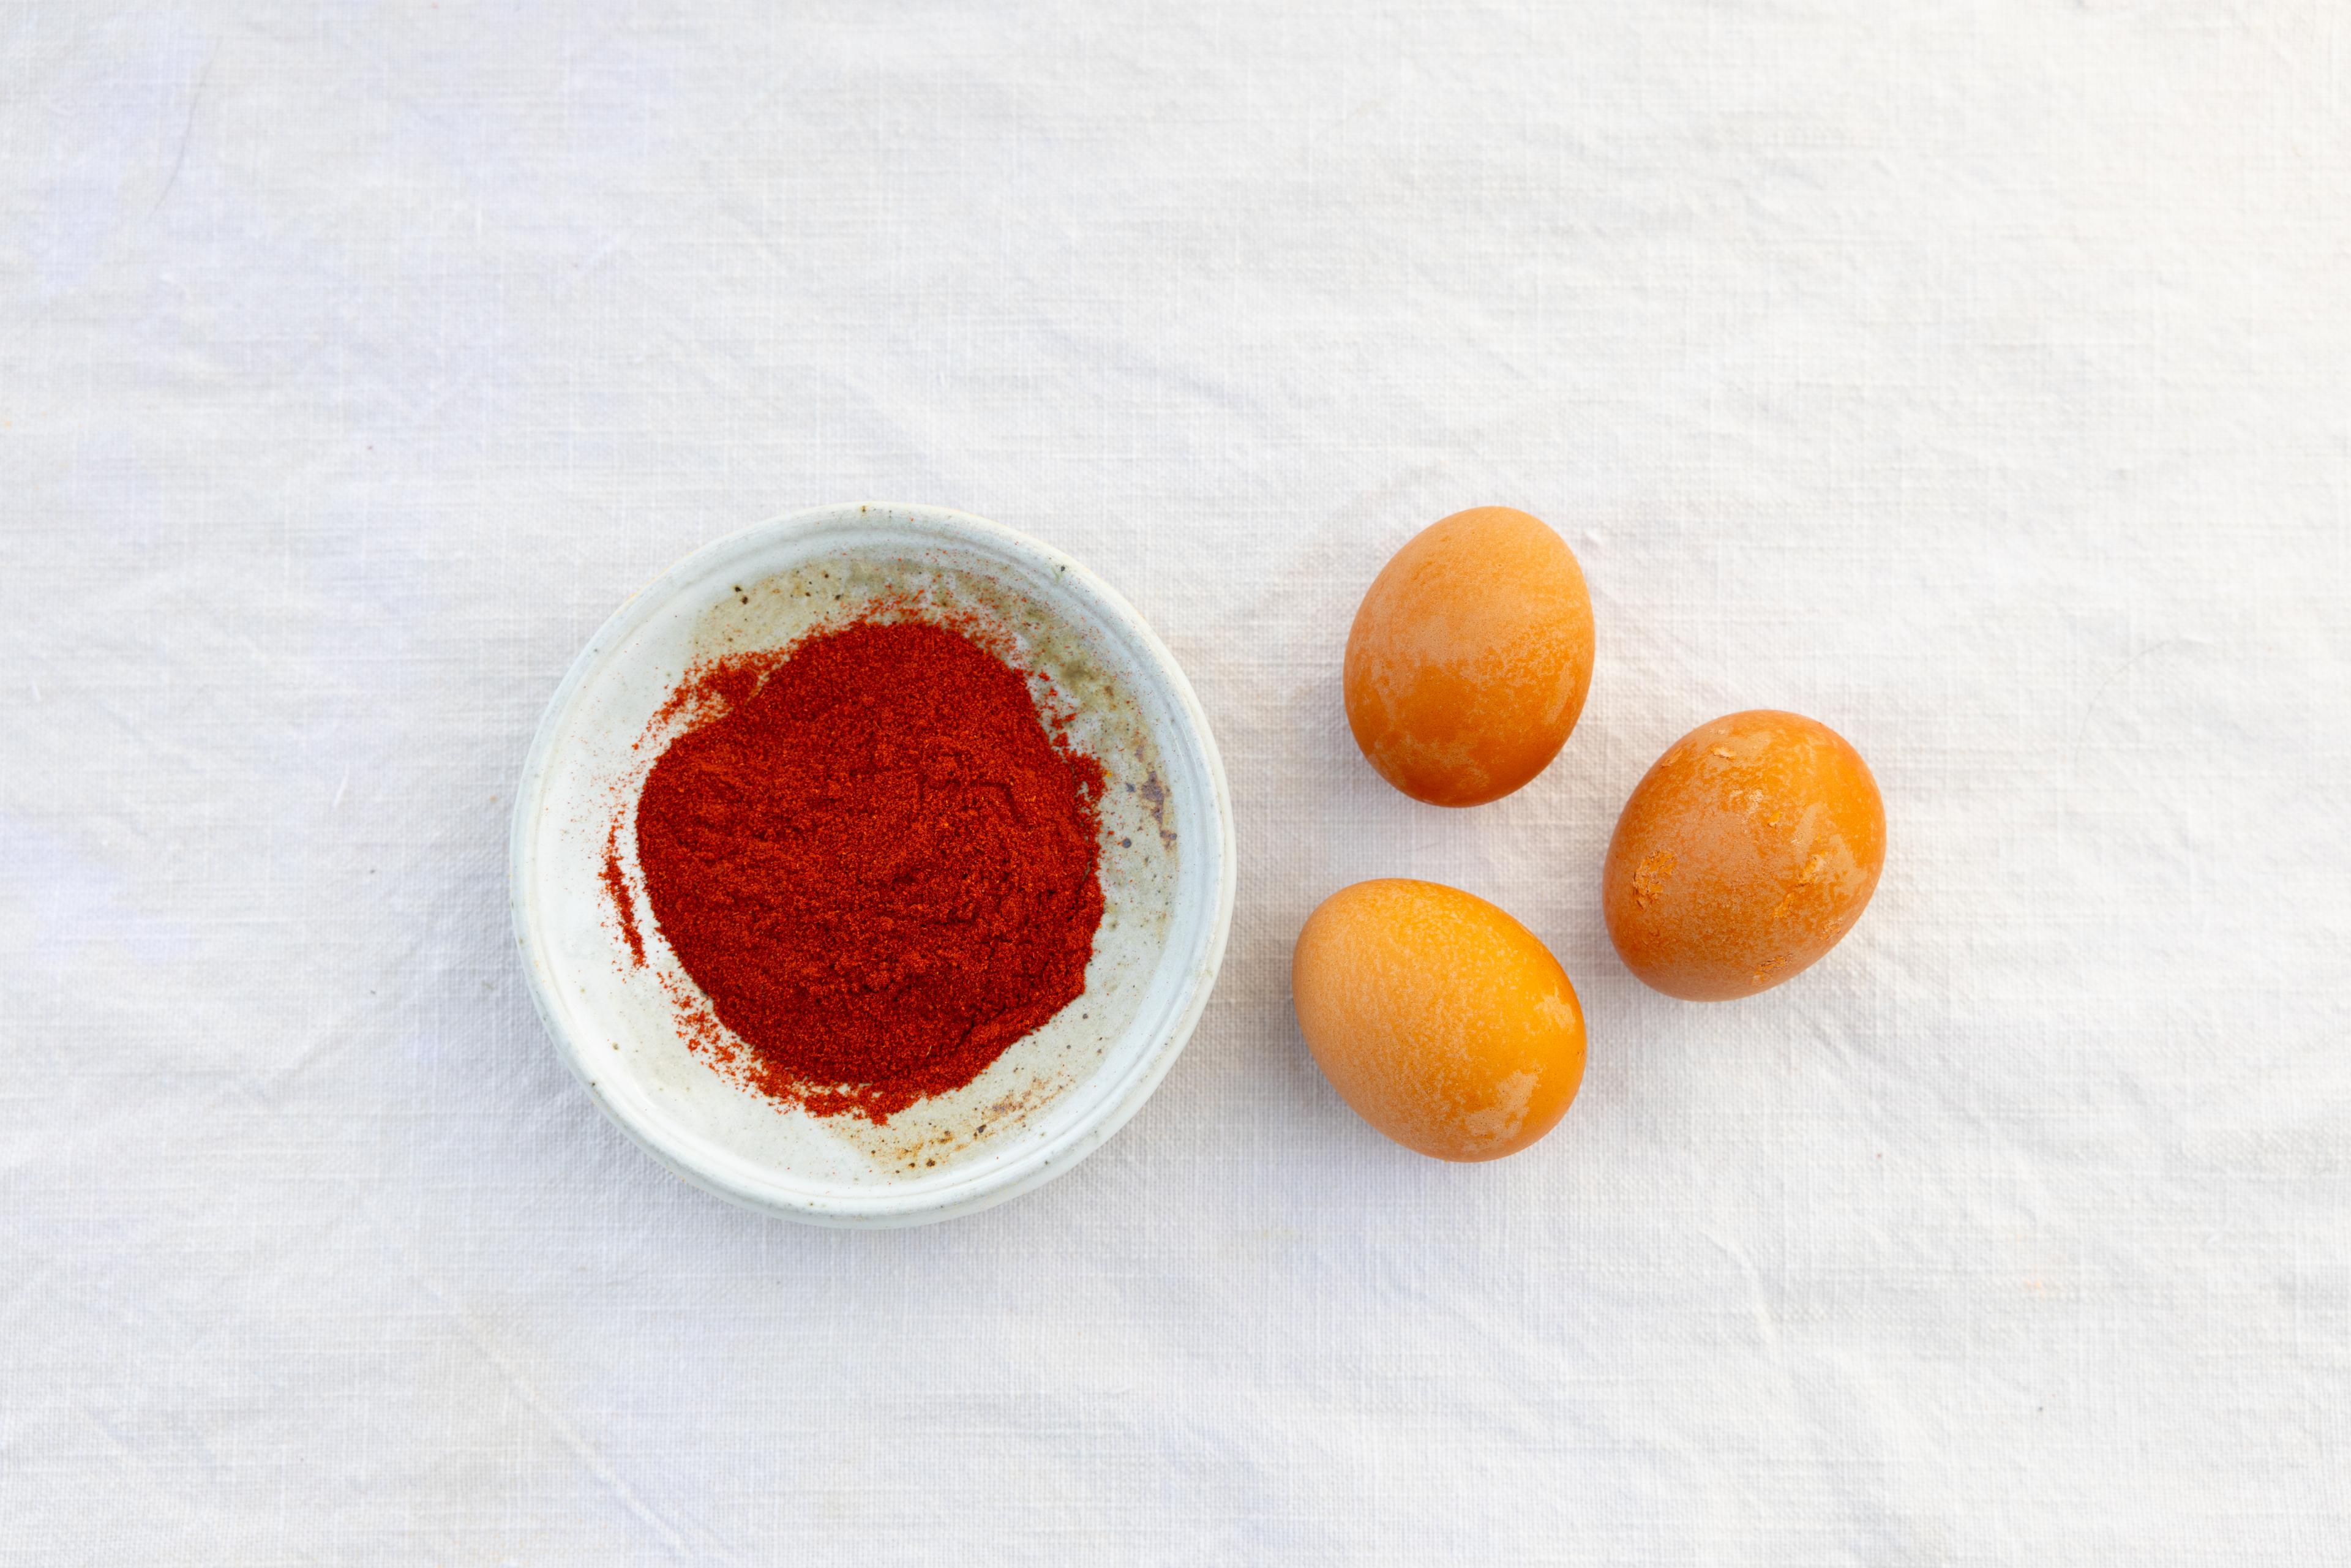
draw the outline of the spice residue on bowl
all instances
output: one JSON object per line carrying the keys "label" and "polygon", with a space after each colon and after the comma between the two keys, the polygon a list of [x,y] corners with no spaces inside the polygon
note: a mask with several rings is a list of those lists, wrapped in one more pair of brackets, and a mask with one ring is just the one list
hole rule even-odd
{"label": "spice residue on bowl", "polygon": [[1105,905],[1099,873],[1103,768],[1069,741],[1066,716],[1041,714],[1029,677],[954,623],[898,612],[817,630],[784,651],[734,653],[695,667],[663,712],[683,723],[646,774],[633,813],[635,846],[649,915],[719,1026],[697,1030],[705,1055],[752,1088],[823,1116],[854,1113],[878,1124],[919,1100],[967,1085],[1013,1043],[1081,997]]}
{"label": "spice residue on bowl", "polygon": [[642,968],[645,963],[645,952],[631,899],[625,873],[622,862],[619,836],[621,825],[616,821],[608,826],[600,878],[607,896],[612,905],[633,965]]}

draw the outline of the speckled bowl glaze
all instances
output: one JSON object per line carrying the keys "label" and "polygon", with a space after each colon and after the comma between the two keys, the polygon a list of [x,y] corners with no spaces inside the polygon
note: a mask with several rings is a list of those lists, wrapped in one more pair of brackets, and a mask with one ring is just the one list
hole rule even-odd
{"label": "speckled bowl glaze", "polygon": [[[1066,555],[993,522],[942,508],[874,503],[818,507],[752,528],[689,556],[625,603],[583,650],[550,702],[526,764],[513,820],[509,881],[516,929],[535,1002],[561,1055],[605,1114],[675,1174],[718,1196],[781,1218],[837,1226],[903,1226],[943,1219],[994,1205],[1069,1170],[1126,1122],[1157,1086],[1192,1032],[1214,984],[1231,919],[1235,875],[1232,815],[1221,763],[1198,701],[1168,652],[1125,600]],[[877,1125],[855,1115],[820,1117],[745,1088],[724,1071],[681,1010],[698,997],[646,910],[633,855],[634,800],[664,741],[663,706],[699,660],[789,645],[809,631],[910,602],[981,624],[1050,699],[1074,710],[1071,739],[1105,766],[1102,875],[1106,909],[1082,996],[963,1089],[923,1102]],[[638,963],[622,933],[624,907],[643,938]],[[623,886],[608,885],[611,855]]]}

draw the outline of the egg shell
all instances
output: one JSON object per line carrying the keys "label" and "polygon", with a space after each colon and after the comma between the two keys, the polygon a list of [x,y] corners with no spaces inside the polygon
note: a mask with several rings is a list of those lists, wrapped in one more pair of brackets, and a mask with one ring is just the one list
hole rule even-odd
{"label": "egg shell", "polygon": [[1593,615],[1586,583],[1574,554],[1556,532],[1529,514],[1508,507],[1480,507],[1447,516],[1405,543],[1379,573],[1359,606],[1347,643],[1343,676],[1344,702],[1353,737],[1373,767],[1395,788],[1418,800],[1452,808],[1478,805],[1509,795],[1535,778],[1555,757],[1578,720],[1587,695],[1593,661]]}
{"label": "egg shell", "polygon": [[1293,1005],[1306,1041],[1329,1082],[1363,1119],[1395,1141],[1423,1155],[1451,1161],[1489,1161],[1525,1149],[1554,1126],[1578,1092],[1585,1061],[1585,1026],[1575,990],[1559,962],[1526,927],[1492,904],[1449,886],[1414,880],[1386,879],[1356,883],[1332,895],[1309,917],[1293,949]]}
{"label": "egg shell", "polygon": [[1837,733],[1811,718],[1771,709],[1729,715],[1697,728],[1670,747],[1635,787],[1620,816],[1604,867],[1604,911],[1612,941],[1633,974],[1662,993],[1691,1000],[1722,1000],[1751,995],[1782,983],[1823,956],[1858,921],[1880,877],[1886,841],[1883,805],[1875,779],[1859,754]]}

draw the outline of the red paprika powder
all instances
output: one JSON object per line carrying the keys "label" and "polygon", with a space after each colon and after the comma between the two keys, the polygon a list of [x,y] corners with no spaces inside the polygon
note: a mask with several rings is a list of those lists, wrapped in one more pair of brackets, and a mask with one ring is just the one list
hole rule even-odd
{"label": "red paprika powder", "polygon": [[904,619],[863,622],[808,637],[787,653],[743,656],[702,667],[681,694],[687,708],[716,715],[668,743],[643,784],[636,812],[636,847],[652,919],[722,1024],[747,1047],[731,1066],[754,1087],[825,1115],[854,1111],[878,1123],[924,1097],[959,1088],[1080,995],[1102,909],[1097,836],[1103,769],[1046,728],[1023,674],[950,626]]}

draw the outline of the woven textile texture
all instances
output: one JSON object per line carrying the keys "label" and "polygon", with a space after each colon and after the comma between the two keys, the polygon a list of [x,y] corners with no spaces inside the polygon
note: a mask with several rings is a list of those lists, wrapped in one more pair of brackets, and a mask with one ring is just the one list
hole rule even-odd
{"label": "woven textile texture", "polygon": [[[0,1563],[1171,1563],[2342,1564],[2351,1557],[2351,16],[2336,0],[1593,0],[1497,5],[737,4],[125,5],[57,2],[0,11]],[[960,506],[1069,549],[1132,597],[1186,666],[1225,748],[1243,859],[1224,977],[1190,1050],[1135,1122],[1074,1174],[994,1212],[915,1233],[827,1233],[739,1213],[670,1178],[599,1116],[540,1031],[507,930],[506,816],[532,727],[573,654],[619,601],[690,548],[774,514],[862,497]],[[1447,881],[1512,910],[1562,957],[1590,1016],[1590,1076],[1555,1135],[1497,1166],[1448,1167],[1386,1145],[1322,1083],[1289,1011],[1289,944],[1322,896],[1374,874]],[[1642,989],[1606,942],[1597,875],[1614,813],[1650,759],[1698,721],[1754,706],[1804,711],[1854,739],[1886,791],[1891,857],[1870,913],[1816,970],[1749,1002],[1697,1007]],[[1348,618],[1387,553],[1441,514],[1497,502],[1548,518],[1583,559],[1600,630],[1591,705],[1557,764],[1501,804],[1449,813],[1397,796],[1354,753],[1337,695]]]}

